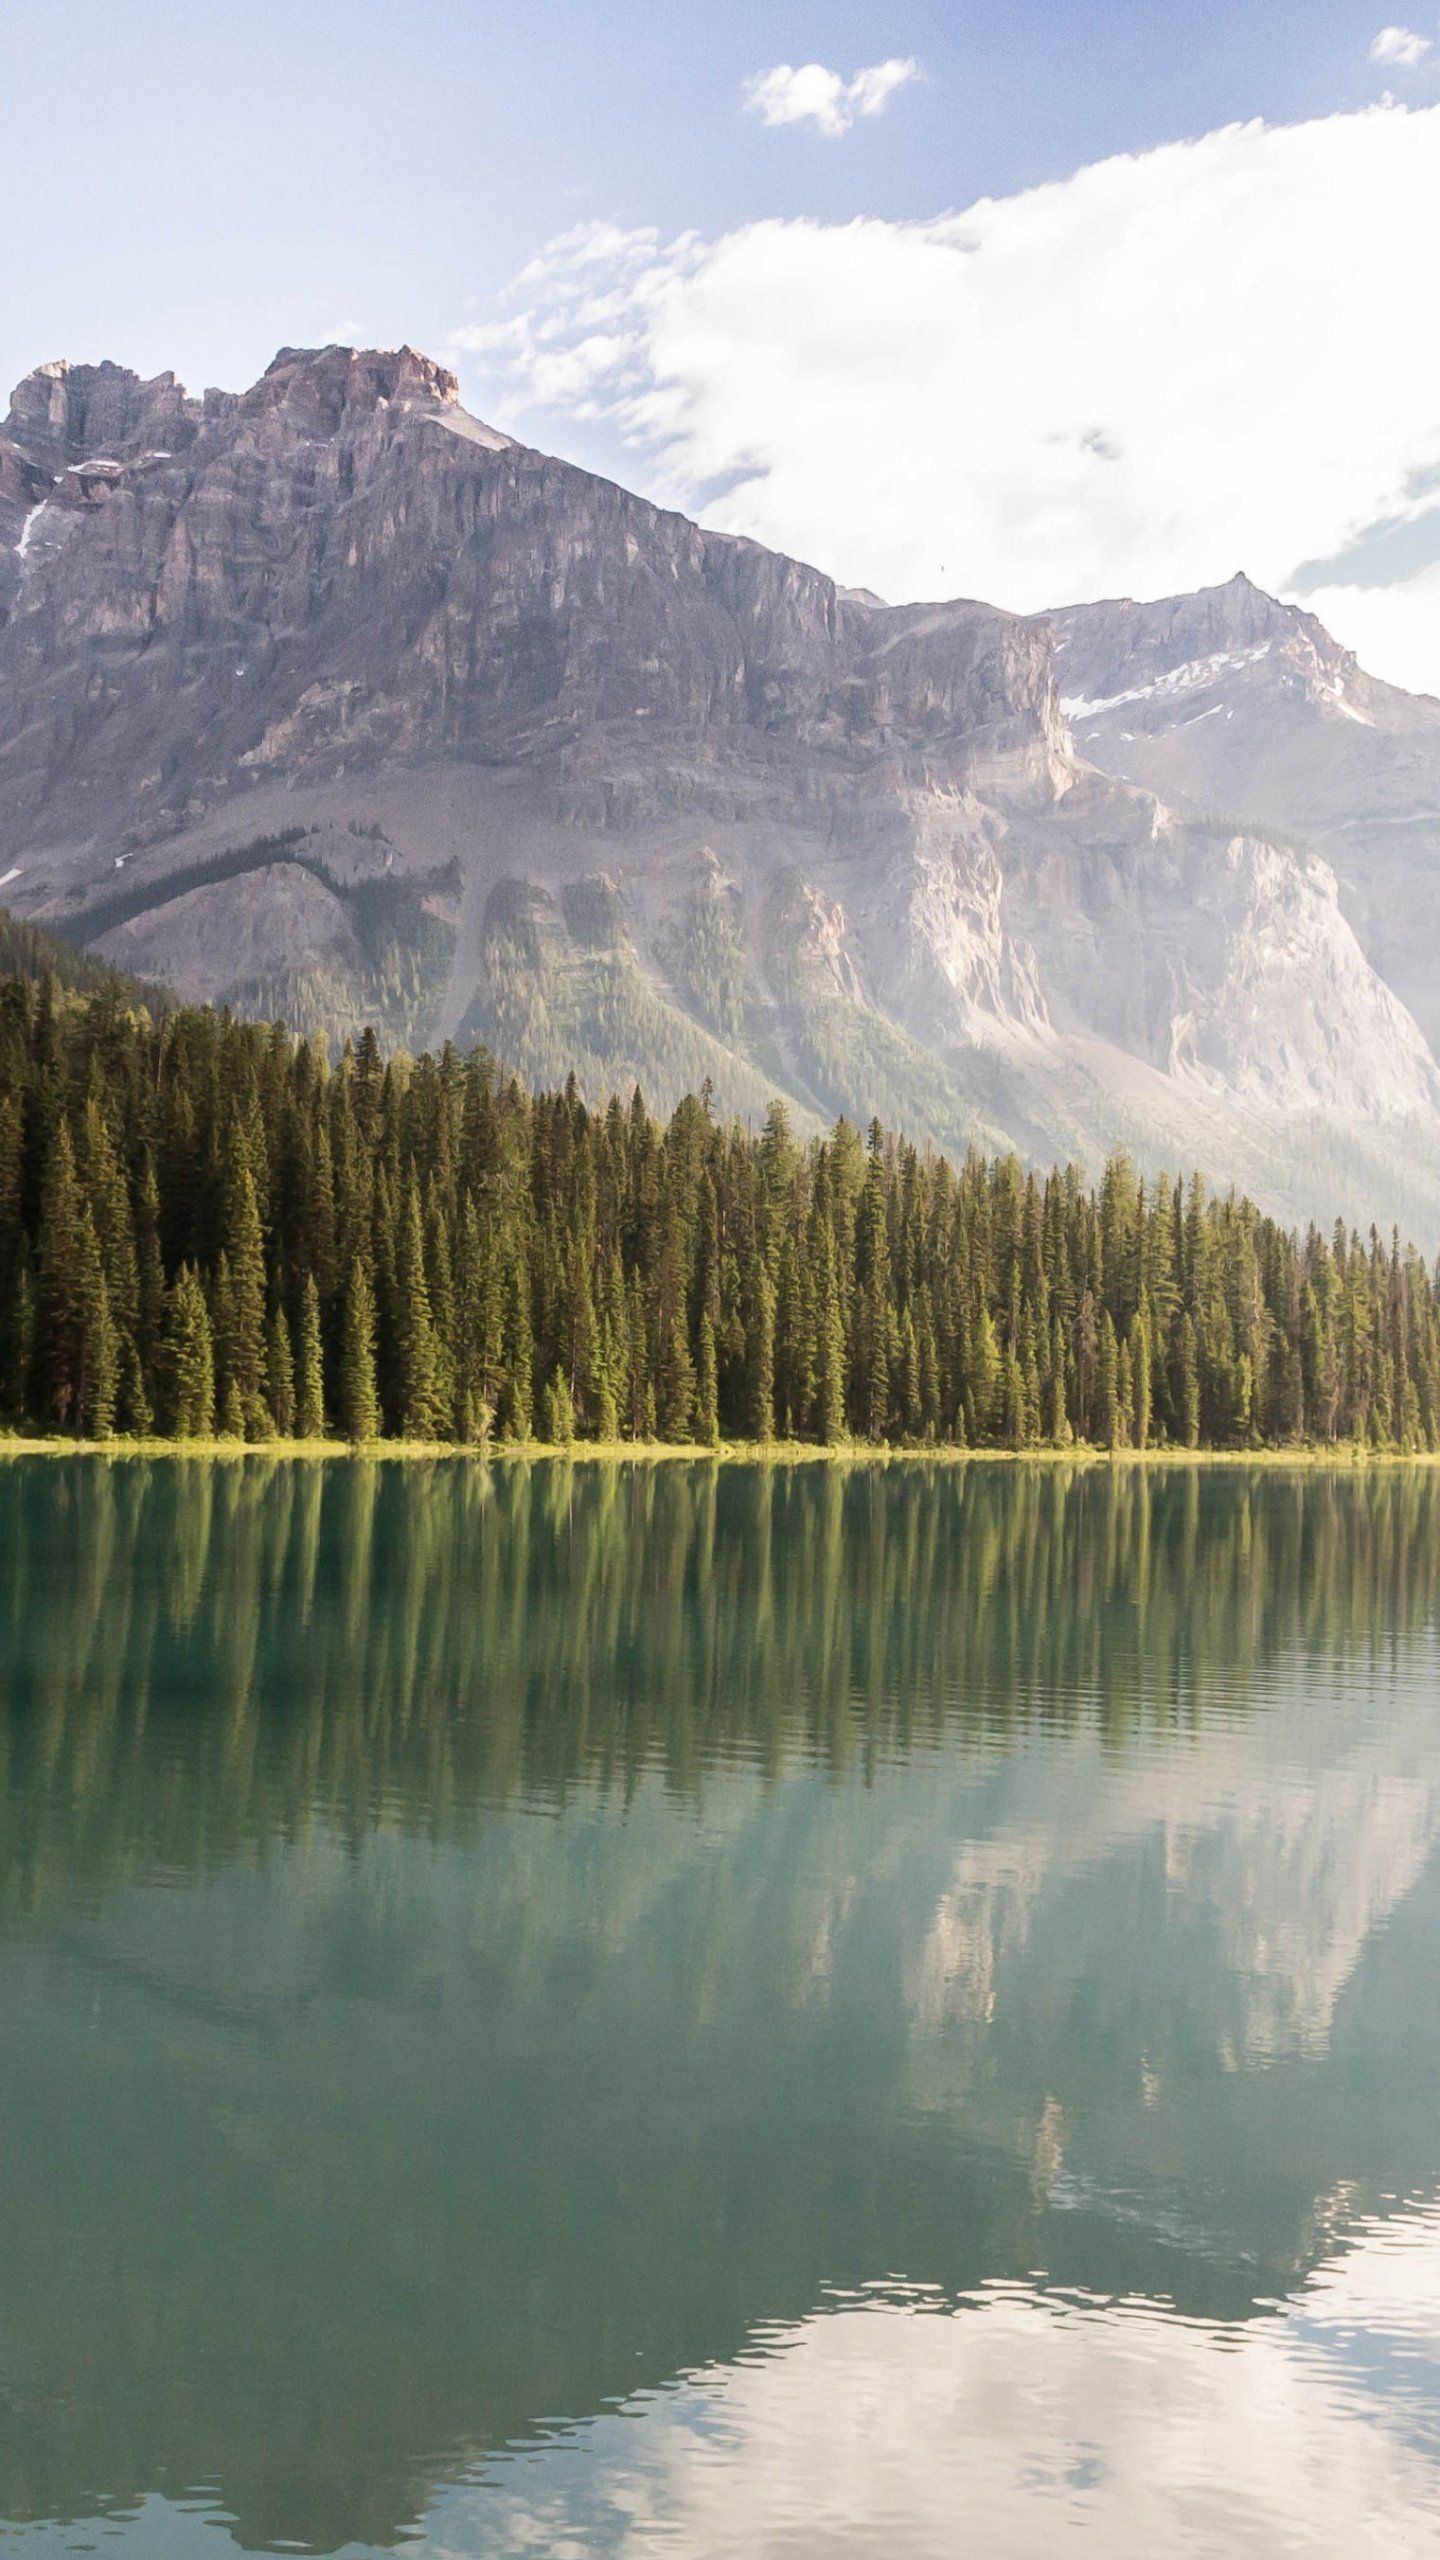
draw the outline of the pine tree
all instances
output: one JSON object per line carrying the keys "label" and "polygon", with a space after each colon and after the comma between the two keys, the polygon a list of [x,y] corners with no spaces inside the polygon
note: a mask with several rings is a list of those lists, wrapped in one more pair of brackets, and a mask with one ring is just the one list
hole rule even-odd
{"label": "pine tree", "polygon": [[15,1359],[15,1334],[21,1276],[28,1261],[28,1241],[24,1221],[22,1123],[18,1099],[0,1092],[0,1347],[0,1409],[20,1418],[25,1407],[24,1366]]}
{"label": "pine tree", "polygon": [[774,1437],[774,1347],[775,1291],[768,1271],[761,1262],[754,1276],[751,1324],[749,1329],[750,1347],[747,1420],[751,1436],[764,1443]]}
{"label": "pine tree", "polygon": [[702,1446],[713,1447],[719,1443],[718,1384],[717,1354],[714,1327],[707,1309],[701,1313],[699,1332],[699,1356],[695,1416],[695,1436]]}
{"label": "pine tree", "polygon": [[373,1290],[366,1264],[357,1258],[351,1269],[345,1297],[337,1398],[338,1417],[342,1433],[355,1446],[367,1444],[379,1435],[380,1419],[375,1356],[376,1315]]}
{"label": "pine tree", "polygon": [[557,1366],[551,1375],[542,1396],[541,1436],[550,1445],[567,1448],[572,1444],[575,1436],[574,1410],[567,1377],[563,1369]]}
{"label": "pine tree", "polygon": [[163,1369],[166,1383],[167,1427],[178,1439],[209,1438],[215,1429],[215,1379],[210,1317],[201,1283],[191,1267],[183,1265],[166,1300],[163,1339]]}
{"label": "pine tree", "polygon": [[243,1436],[264,1437],[270,1424],[263,1403],[266,1279],[264,1245],[255,1182],[245,1137],[237,1121],[232,1130],[227,1171],[227,1192],[223,1253],[228,1266],[230,1290],[225,1351],[227,1429],[238,1405]]}
{"label": "pine tree", "polygon": [[1095,1423],[1095,1436],[1100,1445],[1113,1451],[1121,1445],[1122,1427],[1119,1374],[1119,1356],[1114,1323],[1107,1306],[1100,1315]]}
{"label": "pine tree", "polygon": [[324,1371],[319,1293],[314,1272],[306,1273],[304,1286],[296,1368],[296,1401],[295,1428],[298,1438],[309,1440],[323,1437],[325,1428]]}
{"label": "pine tree", "polygon": [[80,1213],[75,1281],[79,1345],[79,1366],[74,1418],[83,1437],[104,1440],[113,1434],[119,1386],[119,1342],[92,1213],[87,1200]]}
{"label": "pine tree", "polygon": [[846,1345],[836,1266],[833,1236],[827,1219],[819,1223],[820,1263],[816,1290],[818,1317],[816,1372],[816,1430],[822,1444],[836,1446],[846,1437],[845,1387]]}
{"label": "pine tree", "polygon": [[63,1428],[77,1418],[83,1388],[84,1316],[81,1299],[82,1218],[73,1146],[67,1121],[62,1118],[55,1129],[44,1177],[38,1244],[34,1331],[35,1407],[40,1418]]}
{"label": "pine tree", "polygon": [[506,1331],[507,1367],[508,1373],[501,1408],[501,1427],[507,1439],[523,1443],[531,1437],[533,1422],[533,1333],[530,1303],[530,1285],[526,1257],[520,1251],[512,1265]]}
{"label": "pine tree", "polygon": [[1186,1311],[1181,1314],[1178,1340],[1176,1401],[1179,1430],[1182,1446],[1193,1449],[1199,1445],[1201,1433],[1201,1398],[1197,1335],[1190,1313]]}
{"label": "pine tree", "polygon": [[692,1437],[696,1389],[695,1370],[687,1339],[683,1307],[676,1305],[664,1322],[659,1376],[656,1383],[658,1428],[662,1437],[670,1442],[685,1442]]}
{"label": "pine tree", "polygon": [[296,1391],[295,1368],[288,1324],[283,1307],[278,1303],[272,1312],[267,1332],[266,1359],[266,1399],[276,1432],[283,1438],[294,1436],[296,1421]]}
{"label": "pine tree", "polygon": [[117,1427],[128,1436],[145,1437],[154,1429],[154,1413],[138,1346],[133,1335],[127,1331],[119,1339],[117,1372],[118,1376]]}
{"label": "pine tree", "polygon": [[437,1348],[426,1269],[417,1189],[413,1179],[406,1191],[401,1216],[399,1247],[396,1259],[399,1428],[404,1436],[424,1440],[433,1437],[444,1427],[439,1388]]}
{"label": "pine tree", "polygon": [[1152,1372],[1150,1330],[1147,1315],[1143,1305],[1133,1318],[1129,1338],[1132,1389],[1133,1441],[1137,1449],[1144,1450],[1150,1442],[1152,1409]]}
{"label": "pine tree", "polygon": [[616,1385],[616,1355],[608,1321],[597,1324],[591,1347],[591,1369],[588,1396],[595,1438],[603,1443],[614,1441],[620,1436],[620,1416]]}

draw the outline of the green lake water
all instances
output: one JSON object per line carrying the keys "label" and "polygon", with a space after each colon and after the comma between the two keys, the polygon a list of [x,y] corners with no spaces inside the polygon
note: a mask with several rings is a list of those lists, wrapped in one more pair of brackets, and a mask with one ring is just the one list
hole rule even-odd
{"label": "green lake water", "polygon": [[1054,2553],[1440,2555],[1440,1476],[1309,1471],[363,1464],[16,1461],[0,1469],[0,2549],[22,2560],[96,2549],[122,2560],[221,2560],[226,2550],[732,2560],[1037,2560]]}

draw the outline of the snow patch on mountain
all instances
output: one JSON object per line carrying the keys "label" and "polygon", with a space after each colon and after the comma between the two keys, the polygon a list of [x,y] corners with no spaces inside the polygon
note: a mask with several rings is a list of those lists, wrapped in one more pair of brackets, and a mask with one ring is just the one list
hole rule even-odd
{"label": "snow patch on mountain", "polygon": [[1146,683],[1100,699],[1061,696],[1060,703],[1061,714],[1074,723],[1089,722],[1133,703],[1153,700],[1163,702],[1216,683],[1225,676],[1243,670],[1269,655],[1275,644],[1271,640],[1244,650],[1218,653],[1187,662]]}

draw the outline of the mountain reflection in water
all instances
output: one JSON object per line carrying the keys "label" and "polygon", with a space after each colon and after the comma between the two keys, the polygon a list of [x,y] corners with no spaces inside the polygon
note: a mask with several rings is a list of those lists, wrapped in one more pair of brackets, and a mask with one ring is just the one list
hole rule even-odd
{"label": "mountain reflection in water", "polygon": [[846,2554],[1050,2551],[1440,2551],[1440,1860],[1440,1481],[1430,1474],[976,1467],[168,1464],[44,1461],[0,1469],[0,2041],[0,2512],[23,2559],[94,2546],[131,2555],[245,2549]]}

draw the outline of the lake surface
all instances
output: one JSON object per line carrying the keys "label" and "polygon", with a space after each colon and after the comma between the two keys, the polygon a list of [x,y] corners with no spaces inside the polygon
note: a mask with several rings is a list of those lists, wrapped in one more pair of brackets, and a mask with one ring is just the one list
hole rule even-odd
{"label": "lake surface", "polygon": [[748,2560],[1036,2560],[1051,2553],[1440,2555],[1440,1486],[1433,1474],[898,1466],[893,1468],[37,1461],[0,1466],[0,2547],[24,2560],[93,2549],[131,2560],[214,2560],[227,2549]]}

